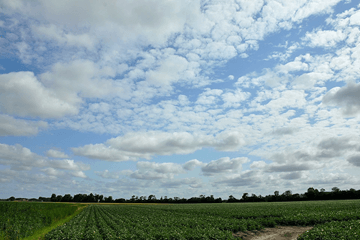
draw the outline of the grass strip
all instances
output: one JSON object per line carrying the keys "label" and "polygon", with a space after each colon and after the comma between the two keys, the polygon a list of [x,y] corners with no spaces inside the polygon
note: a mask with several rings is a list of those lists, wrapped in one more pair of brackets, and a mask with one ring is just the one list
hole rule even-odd
{"label": "grass strip", "polygon": [[40,229],[37,231],[32,235],[22,239],[25,240],[40,240],[45,239],[45,235],[52,230],[65,223],[69,221],[74,217],[83,211],[88,205],[84,205],[84,206],[79,207],[73,214],[57,221],[52,224],[51,225],[44,228]]}

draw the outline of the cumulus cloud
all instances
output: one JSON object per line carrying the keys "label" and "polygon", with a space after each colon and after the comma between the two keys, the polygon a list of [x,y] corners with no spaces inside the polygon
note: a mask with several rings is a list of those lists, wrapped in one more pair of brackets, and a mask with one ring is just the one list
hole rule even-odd
{"label": "cumulus cloud", "polygon": [[271,133],[274,135],[282,136],[285,135],[290,135],[294,134],[297,130],[297,129],[289,127],[283,127],[285,128],[280,128],[276,129]]}
{"label": "cumulus cloud", "polygon": [[202,166],[205,164],[200,161],[196,159],[192,159],[194,160],[191,160],[183,164],[183,168],[188,171],[192,171],[193,170],[198,166]]}
{"label": "cumulus cloud", "polygon": [[268,166],[267,172],[293,172],[309,170],[313,170],[314,168],[315,167],[310,164],[306,163],[302,164],[292,163],[288,163],[290,164],[282,164],[280,165],[276,164],[272,164]]}
{"label": "cumulus cloud", "polygon": [[141,170],[147,170],[151,169],[156,172],[162,174],[169,174],[167,173],[173,174],[177,174],[184,173],[184,171],[181,165],[174,163],[164,163],[146,162],[138,162],[137,164],[137,168]]}
{"label": "cumulus cloud", "polygon": [[[199,1],[170,2],[164,1],[142,1],[136,2],[130,1],[102,3],[95,1],[81,1],[76,2],[66,1],[60,4],[56,1],[41,1],[36,4],[29,3],[25,1],[19,1],[15,4],[5,0],[4,4],[8,11],[14,11],[21,12],[23,15],[37,19],[40,23],[45,22],[54,22],[61,26],[78,25],[84,27],[91,25],[94,30],[99,33],[111,31],[114,33],[105,39],[109,42],[115,41],[117,37],[124,41],[138,40],[140,36],[144,38],[149,42],[153,44],[161,44],[171,34],[182,30],[185,23],[192,23],[188,20],[195,20],[199,12]],[[67,42],[68,44],[75,43],[83,43],[86,47],[87,41],[81,41],[82,35],[73,35],[54,30],[46,36],[61,43]]]}
{"label": "cumulus cloud", "polygon": [[225,157],[217,160],[214,160],[202,167],[201,169],[204,174],[204,175],[209,176],[220,174],[236,172],[240,170],[241,170],[242,164],[246,163],[250,161],[248,158],[244,157],[235,158],[231,159],[229,157]]}
{"label": "cumulus cloud", "polygon": [[26,136],[37,135],[38,133],[41,129],[45,129],[48,127],[48,123],[43,121],[32,121],[13,118],[13,117],[8,115],[0,114],[0,136]]}
{"label": "cumulus cloud", "polygon": [[239,89],[238,89],[233,92],[227,92],[221,95],[222,98],[224,102],[224,107],[238,107],[241,105],[241,101],[242,102],[249,98],[252,95],[248,92],[243,92]]}
{"label": "cumulus cloud", "polygon": [[120,175],[120,172],[110,172],[109,170],[106,170],[102,171],[94,171],[95,174],[103,178],[110,179],[118,179]]}
{"label": "cumulus cloud", "polygon": [[47,167],[56,169],[60,169],[74,171],[80,171],[89,170],[90,166],[81,162],[76,162],[73,160],[68,159],[60,160],[49,160],[46,158],[38,155],[34,153],[29,149],[24,147],[19,144],[14,145],[0,144],[0,162],[1,164],[10,166],[14,169],[21,170],[29,170],[35,167]]}
{"label": "cumulus cloud", "polygon": [[48,89],[40,82],[37,79],[32,72],[12,72],[14,73],[2,74],[0,76],[0,110],[4,113],[20,116],[24,116],[48,118],[58,118],[66,115],[70,115],[78,113],[78,108],[74,105],[62,100],[52,91]]}
{"label": "cumulus cloud", "polygon": [[360,167],[360,155],[354,155],[347,159],[348,162],[354,166],[359,167]]}
{"label": "cumulus cloud", "polygon": [[294,180],[299,179],[303,176],[302,172],[294,172],[290,173],[281,175],[281,178],[287,180]]}
{"label": "cumulus cloud", "polygon": [[139,158],[151,159],[152,156],[157,155],[188,154],[206,147],[213,147],[218,150],[223,151],[235,151],[241,146],[245,144],[244,137],[240,132],[222,132],[215,137],[211,135],[196,134],[192,134],[185,132],[172,132],[174,133],[152,131],[150,132],[146,132],[128,133],[123,136],[121,136],[107,140],[105,144],[91,144],[76,148],[71,148],[75,155],[85,156],[94,159],[99,159],[107,161],[121,161],[136,160]]}
{"label": "cumulus cloud", "polygon": [[47,151],[46,154],[48,157],[57,158],[68,158],[68,155],[60,151],[53,149],[51,149]]}
{"label": "cumulus cloud", "polygon": [[75,105],[81,103],[83,98],[100,98],[111,97],[125,94],[124,89],[125,84],[123,83],[122,85],[118,82],[112,80],[111,78],[115,77],[116,71],[109,67],[100,67],[90,60],[76,60],[65,63],[60,62],[53,65],[50,71],[43,73],[39,77],[44,85],[53,90],[59,98],[63,99],[70,103]]}
{"label": "cumulus cloud", "polygon": [[328,30],[322,30],[315,32],[311,33],[307,33],[303,40],[306,42],[310,42],[307,44],[312,47],[325,47],[329,48],[330,47],[334,47],[337,43],[342,41],[346,39],[346,34],[339,30],[338,31]]}
{"label": "cumulus cloud", "polygon": [[262,179],[257,171],[251,171],[247,170],[249,171],[245,171],[238,175],[225,177],[222,179],[218,180],[214,182],[214,186],[221,186],[223,185],[233,187],[237,187],[244,186],[253,187],[259,185],[262,181]]}
{"label": "cumulus cloud", "polygon": [[76,177],[83,178],[87,178],[86,174],[82,171],[72,171],[71,174]]}
{"label": "cumulus cloud", "polygon": [[185,185],[186,185],[192,188],[200,188],[204,186],[204,185],[200,179],[194,178],[185,178],[181,179],[167,179],[167,180],[162,182],[161,187],[164,188],[179,188],[184,186]]}
{"label": "cumulus cloud", "polygon": [[261,169],[265,167],[266,167],[267,164],[263,161],[253,161],[250,166],[250,168],[257,168]]}
{"label": "cumulus cloud", "polygon": [[327,105],[333,105],[341,107],[345,115],[351,115],[358,114],[360,111],[360,84],[352,83],[350,83],[344,87],[340,88],[341,87],[336,87],[332,89],[325,95],[323,99],[323,103]]}

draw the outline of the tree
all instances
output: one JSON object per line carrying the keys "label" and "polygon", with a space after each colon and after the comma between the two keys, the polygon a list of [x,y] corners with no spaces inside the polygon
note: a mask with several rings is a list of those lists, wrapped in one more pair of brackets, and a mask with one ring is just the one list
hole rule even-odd
{"label": "tree", "polygon": [[325,191],[324,187],[323,189],[322,187],[320,190],[321,193],[324,193]]}
{"label": "tree", "polygon": [[52,202],[56,202],[56,195],[54,192],[51,196],[51,200]]}
{"label": "tree", "polygon": [[275,191],[274,194],[275,197],[278,197],[279,195],[279,191]]}
{"label": "tree", "polygon": [[105,196],[105,202],[106,202],[110,203],[114,201],[113,200],[112,196],[110,196],[106,198]]}
{"label": "tree", "polygon": [[284,194],[287,198],[288,197],[292,196],[292,191],[290,190],[288,190],[284,192]]}
{"label": "tree", "polygon": [[83,194],[76,194],[75,196],[74,194],[73,201],[76,202],[83,202],[84,198]]}
{"label": "tree", "polygon": [[341,190],[337,187],[333,187],[332,190],[332,192],[337,193]]}
{"label": "tree", "polygon": [[63,196],[61,201],[64,202],[71,202],[73,199],[71,195],[69,194],[65,194],[64,197]]}
{"label": "tree", "polygon": [[62,198],[62,195],[57,195],[56,198],[56,202],[61,202]]}
{"label": "tree", "polygon": [[149,202],[153,202],[157,200],[156,199],[155,195],[149,195],[148,200]]}
{"label": "tree", "polygon": [[230,195],[228,199],[228,202],[235,202],[237,199],[232,195]]}
{"label": "tree", "polygon": [[248,193],[243,193],[242,200],[246,201],[248,197]]}
{"label": "tree", "polygon": [[14,201],[15,199],[15,197],[13,196],[8,199],[10,201]]}

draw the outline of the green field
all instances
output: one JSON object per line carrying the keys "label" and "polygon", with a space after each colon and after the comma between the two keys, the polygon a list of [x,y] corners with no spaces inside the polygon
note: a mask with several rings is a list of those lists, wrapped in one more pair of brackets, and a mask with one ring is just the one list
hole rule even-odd
{"label": "green field", "polygon": [[360,200],[349,200],[347,201],[319,201],[297,202],[265,203],[241,203],[162,205],[139,204],[135,205],[131,204],[91,204],[69,221],[54,229],[45,235],[45,239],[235,239],[232,234],[241,231],[260,229],[267,227],[273,227],[277,225],[288,226],[316,226],[312,229],[298,238],[302,240],[309,239],[360,239]]}
{"label": "green field", "polygon": [[0,239],[21,239],[36,234],[45,228],[53,225],[71,215],[75,213],[79,207],[83,205],[75,204],[49,203],[12,202],[0,202]]}

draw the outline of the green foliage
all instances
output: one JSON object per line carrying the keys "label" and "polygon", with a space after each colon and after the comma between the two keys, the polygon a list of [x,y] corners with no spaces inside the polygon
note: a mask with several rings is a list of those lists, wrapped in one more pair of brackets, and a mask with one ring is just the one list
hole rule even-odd
{"label": "green foliage", "polygon": [[[336,221],[347,226],[351,236],[359,231],[359,224],[355,222],[360,220],[360,201],[356,200],[346,201],[306,202],[272,203],[212,204],[163,205],[91,205],[70,221],[48,233],[45,239],[173,239],[233,239],[232,232],[252,230],[279,225],[286,225],[291,226],[295,225],[310,226],[326,226]],[[330,238],[302,238],[305,239],[332,239]],[[344,239],[354,239],[345,237]]]}
{"label": "green foliage", "polygon": [[50,225],[55,222],[63,218],[72,214],[77,210],[77,206],[72,204],[35,203],[21,202],[0,202],[0,239],[18,239],[30,236],[37,230]]}
{"label": "green foliage", "polygon": [[301,235],[297,240],[326,240],[339,239],[356,240],[360,239],[360,220],[352,220],[350,221],[340,221],[330,222],[323,224],[317,225],[312,229]]}

